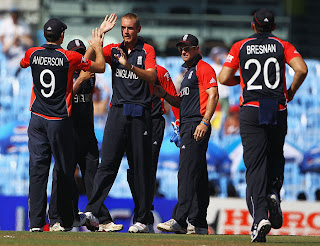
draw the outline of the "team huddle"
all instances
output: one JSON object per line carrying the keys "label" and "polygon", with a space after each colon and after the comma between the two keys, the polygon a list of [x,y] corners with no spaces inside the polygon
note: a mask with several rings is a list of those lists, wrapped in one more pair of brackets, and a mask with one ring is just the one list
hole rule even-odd
{"label": "team huddle", "polygon": [[[172,219],[157,225],[158,230],[183,234],[208,234],[207,213],[209,195],[206,153],[211,132],[211,120],[219,100],[217,82],[230,86],[241,84],[240,107],[240,133],[244,150],[244,161],[247,168],[246,178],[247,186],[247,205],[253,220],[251,242],[264,242],[271,228],[278,229],[282,226],[283,219],[280,204],[280,191],[284,177],[284,164],[283,147],[287,129],[287,106],[306,77],[307,67],[300,55],[291,44],[278,38],[271,33],[275,27],[273,12],[263,8],[255,12],[251,26],[255,34],[234,44],[230,51],[219,76],[209,64],[203,61],[197,37],[191,34],[184,34],[176,44],[186,70],[178,94],[167,70],[157,64],[155,50],[138,35],[141,30],[139,15],[130,12],[121,18],[122,43],[103,46],[104,37],[115,25],[118,17],[114,14],[107,15],[99,27],[93,30],[88,49],[80,39],[71,40],[65,51],[61,46],[67,26],[55,17],[44,24],[44,36],[47,42],[40,47],[29,48],[20,63],[22,68],[31,67],[33,82],[30,107],[31,117],[28,130],[30,159],[29,168],[29,224],[31,232],[41,232],[45,224],[47,197],[46,191],[52,155],[55,161],[53,172],[53,183],[48,215],[50,224],[50,231],[68,231],[75,227],[86,225],[89,230],[109,232],[122,231],[123,225],[114,223],[107,207],[104,202],[116,178],[122,158],[126,154],[128,161],[127,179],[135,205],[132,225],[129,229],[129,233],[154,233],[153,201],[155,190],[157,164],[165,126],[163,100],[171,105],[175,117],[173,142],[180,148],[178,179],[178,201],[172,213]],[[99,151],[94,131],[92,94],[95,86],[95,73],[103,73],[107,62],[111,66],[113,92],[104,132],[99,162]],[[79,195],[74,180],[74,174],[77,164],[80,168],[88,201],[84,213],[78,210]],[[284,74],[286,63],[293,68],[295,75],[288,91]],[[241,76],[235,75],[239,69]]]}

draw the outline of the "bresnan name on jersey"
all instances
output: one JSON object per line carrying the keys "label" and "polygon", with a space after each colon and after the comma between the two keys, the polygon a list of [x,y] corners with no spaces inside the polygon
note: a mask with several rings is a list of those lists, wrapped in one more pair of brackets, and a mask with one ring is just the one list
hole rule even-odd
{"label": "bresnan name on jersey", "polygon": [[32,62],[32,64],[41,65],[59,66],[63,66],[63,58],[57,57],[48,57],[38,56],[34,56]]}
{"label": "bresnan name on jersey", "polygon": [[247,48],[247,53],[248,55],[255,54],[260,54],[275,53],[276,51],[276,44],[264,44],[262,45],[249,45],[245,48]]}
{"label": "bresnan name on jersey", "polygon": [[135,79],[135,80],[139,79],[137,75],[133,72],[126,69],[121,69],[117,68],[116,71],[115,76],[120,78],[127,79]]}

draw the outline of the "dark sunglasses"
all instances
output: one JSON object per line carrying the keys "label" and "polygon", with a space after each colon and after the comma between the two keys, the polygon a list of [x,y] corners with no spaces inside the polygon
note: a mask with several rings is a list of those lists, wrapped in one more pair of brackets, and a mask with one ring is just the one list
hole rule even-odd
{"label": "dark sunglasses", "polygon": [[183,52],[181,51],[189,52],[191,48],[195,48],[197,46],[187,46],[183,47],[178,47],[178,51],[181,53]]}

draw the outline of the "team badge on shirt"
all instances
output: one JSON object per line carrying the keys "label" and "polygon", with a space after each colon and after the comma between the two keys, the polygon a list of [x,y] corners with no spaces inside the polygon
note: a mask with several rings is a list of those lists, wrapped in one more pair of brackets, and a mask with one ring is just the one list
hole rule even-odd
{"label": "team badge on shirt", "polygon": [[229,54],[228,55],[226,59],[226,63],[227,62],[231,63],[234,58],[235,57]]}
{"label": "team badge on shirt", "polygon": [[169,81],[171,78],[169,73],[167,73],[169,72],[165,73],[164,77]]}
{"label": "team badge on shirt", "polygon": [[142,56],[138,56],[137,61],[137,65],[142,65]]}

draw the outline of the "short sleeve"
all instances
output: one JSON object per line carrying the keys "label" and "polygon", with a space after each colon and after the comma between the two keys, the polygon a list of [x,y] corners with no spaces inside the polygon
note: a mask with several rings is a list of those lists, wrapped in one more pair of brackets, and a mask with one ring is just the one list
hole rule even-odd
{"label": "short sleeve", "polygon": [[103,52],[105,60],[105,62],[111,65],[111,50],[112,46],[110,45],[108,45],[103,48]]}
{"label": "short sleeve", "polygon": [[91,65],[91,60],[88,59],[83,56],[79,53],[74,51],[67,51],[67,56],[70,63],[70,65],[73,69],[74,70],[80,69],[81,70],[88,71]]}
{"label": "short sleeve", "polygon": [[197,67],[197,75],[199,82],[200,85],[200,82],[205,90],[210,88],[213,87],[217,87],[217,81],[215,72],[213,68],[207,63],[201,60],[198,64]]}
{"label": "short sleeve", "polygon": [[292,44],[288,42],[285,42],[284,50],[285,54],[285,57],[286,63],[289,63],[292,58],[297,57],[301,57],[301,55],[300,54]]}
{"label": "short sleeve", "polygon": [[144,48],[146,52],[145,66],[145,70],[149,69],[150,68],[156,69],[156,57],[154,49],[151,45],[146,44],[145,43]]}
{"label": "short sleeve", "polygon": [[26,68],[30,66],[30,58],[32,53],[37,49],[38,49],[37,47],[33,47],[33,48],[28,49],[25,54],[25,55],[22,59],[20,63],[22,67],[22,68]]}
{"label": "short sleeve", "polygon": [[164,89],[167,93],[171,94],[169,95],[177,96],[177,94],[176,89],[169,73],[164,67],[158,66],[157,67],[157,71],[158,79],[160,84]]}
{"label": "short sleeve", "polygon": [[227,56],[226,60],[223,65],[224,66],[226,66],[236,70],[239,68],[239,43],[235,43],[231,48]]}

